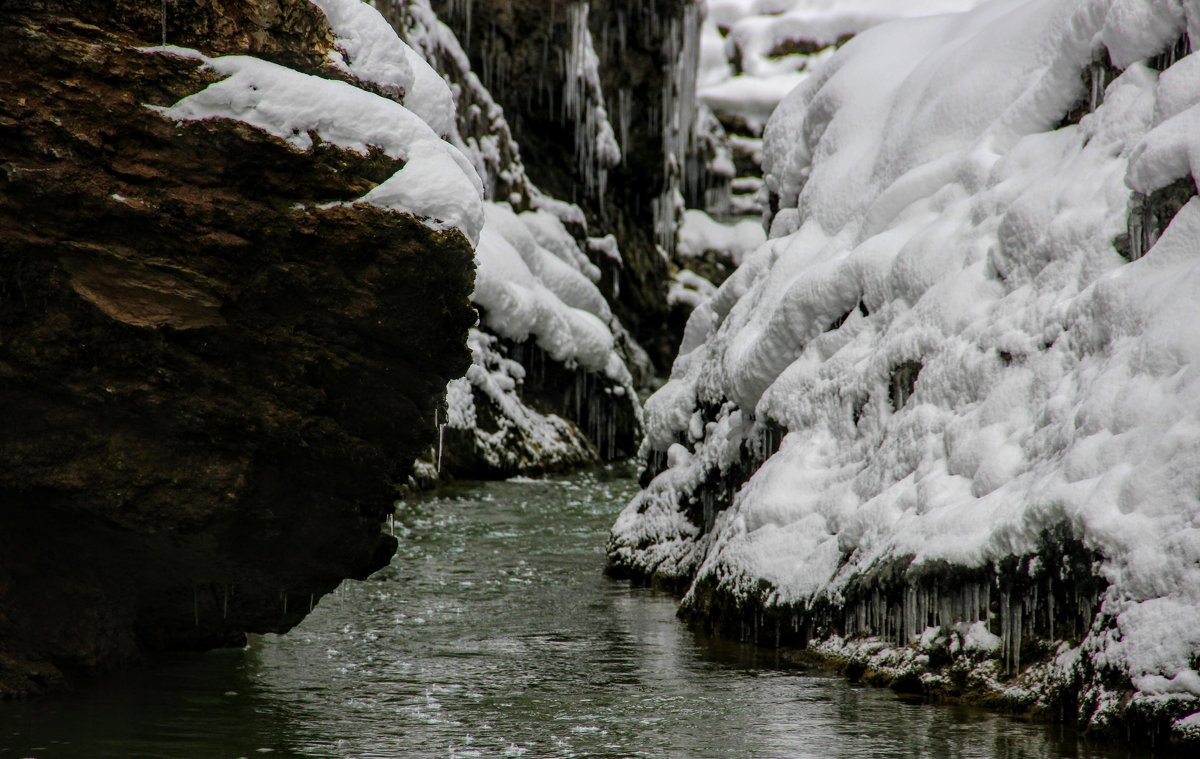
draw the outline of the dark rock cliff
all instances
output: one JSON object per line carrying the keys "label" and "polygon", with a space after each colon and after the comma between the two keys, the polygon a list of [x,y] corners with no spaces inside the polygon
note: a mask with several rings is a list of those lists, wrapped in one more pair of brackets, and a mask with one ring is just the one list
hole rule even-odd
{"label": "dark rock cliff", "polygon": [[[22,695],[127,661],[142,651],[237,644],[246,632],[287,631],[345,577],[362,577],[387,563],[395,544],[380,528],[411,462],[433,439],[433,414],[447,381],[465,372],[473,270],[471,246],[459,233],[434,232],[410,217],[363,206],[319,206],[358,197],[400,168],[394,160],[318,145],[306,153],[240,123],[216,120],[177,125],[144,105],[169,105],[212,81],[193,61],[138,51],[161,40],[159,3],[4,2],[0,59],[0,554],[0,695]],[[251,53],[317,74],[332,39],[320,10],[302,0],[168,2],[167,40],[210,53]]]}

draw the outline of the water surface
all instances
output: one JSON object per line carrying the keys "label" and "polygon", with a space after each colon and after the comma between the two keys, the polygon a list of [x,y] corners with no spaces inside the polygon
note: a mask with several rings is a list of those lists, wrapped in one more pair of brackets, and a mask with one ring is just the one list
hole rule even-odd
{"label": "water surface", "polygon": [[246,650],[168,657],[149,668],[61,698],[0,706],[0,756],[73,757],[407,757],[510,756],[543,757],[757,757],[941,759],[1109,759],[1125,753],[1081,744],[1061,729],[970,709],[904,702],[886,690],[855,686],[825,672],[790,667],[770,653],[698,636],[675,620],[676,599],[602,576],[603,546],[610,523],[636,487],[626,472],[609,470],[538,482],[465,483],[407,503],[398,510],[396,528],[401,547],[391,565],[366,582],[347,582],[290,635],[257,637]]}

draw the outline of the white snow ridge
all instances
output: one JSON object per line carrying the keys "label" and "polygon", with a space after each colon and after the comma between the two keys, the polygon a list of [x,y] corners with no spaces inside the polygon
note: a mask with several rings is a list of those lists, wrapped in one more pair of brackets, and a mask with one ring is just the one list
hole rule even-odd
{"label": "white snow ridge", "polygon": [[[940,625],[962,650],[1001,657],[1012,688],[1070,682],[1081,691],[1080,718],[1098,727],[1135,709],[1177,715],[1176,731],[1194,730],[1200,699],[1200,201],[1195,198],[1200,158],[1200,63],[1189,52],[1200,25],[1197,0],[993,0],[961,13],[897,20],[867,29],[818,66],[784,99],[765,127],[766,184],[776,204],[769,237],[692,316],[669,382],[647,402],[644,454],[654,478],[614,525],[609,558],[618,568],[690,587],[684,606],[701,616],[719,600],[782,615],[831,650],[849,651],[855,636],[881,637],[900,647],[934,645]],[[1056,608],[1071,551],[1098,559],[1075,570],[1094,577],[1099,597]]]}

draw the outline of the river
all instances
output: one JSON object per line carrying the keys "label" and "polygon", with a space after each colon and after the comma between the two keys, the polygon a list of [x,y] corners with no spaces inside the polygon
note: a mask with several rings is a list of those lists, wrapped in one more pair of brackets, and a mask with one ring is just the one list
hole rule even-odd
{"label": "river", "polygon": [[401,545],[392,565],[365,582],[346,582],[289,635],[255,637],[246,649],[163,657],[146,668],[64,696],[0,707],[0,756],[41,757],[467,757],[763,757],[931,759],[1106,759],[1137,755],[1080,743],[1066,730],[962,707],[936,706],[902,700],[887,690],[852,685],[835,675],[782,662],[771,652],[700,637],[675,619],[676,598],[603,576],[606,530],[636,487],[627,471],[608,469],[551,480],[459,484],[401,505],[394,526]]}

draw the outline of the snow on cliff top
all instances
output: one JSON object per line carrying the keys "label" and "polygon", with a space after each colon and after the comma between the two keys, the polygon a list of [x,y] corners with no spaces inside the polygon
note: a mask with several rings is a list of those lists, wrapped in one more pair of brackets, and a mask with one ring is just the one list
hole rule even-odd
{"label": "snow on cliff top", "polygon": [[[1083,644],[1092,663],[1116,666],[1145,694],[1200,693],[1189,656],[1200,649],[1200,328],[1200,199],[1185,205],[1146,256],[1127,264],[1112,242],[1127,231],[1132,189],[1150,192],[1200,169],[1200,66],[1191,55],[1161,75],[1141,62],[1168,49],[1183,33],[1200,34],[1198,0],[993,0],[967,13],[896,21],[862,32],[783,101],[765,131],[767,183],[780,202],[770,238],[692,317],[669,383],[647,402],[648,447],[670,453],[670,466],[624,511],[613,530],[613,552],[635,566],[707,577],[735,593],[752,593],[763,578],[781,603],[837,596],[851,578],[893,556],[971,566],[1035,550],[1042,530],[1062,523],[1105,557],[1101,570],[1111,584],[1100,611],[1114,621]],[[702,540],[678,501],[712,469],[726,469],[768,418],[791,430]],[[1076,125],[1059,123],[1086,94],[1081,74],[1105,48],[1123,72],[1103,92],[1103,104]],[[919,369],[911,396],[893,408],[895,371],[910,361]],[[700,413],[725,403],[714,422]]]}
{"label": "snow on cliff top", "polygon": [[331,61],[361,80],[375,84],[390,95],[401,95],[405,106],[423,120],[440,136],[444,137],[451,133],[455,116],[454,100],[448,85],[419,54],[397,36],[396,32],[377,10],[361,0],[310,0],[326,14],[340,50],[330,53]]}
{"label": "snow on cliff top", "polygon": [[224,78],[166,108],[153,107],[162,115],[180,121],[234,118],[282,139],[300,151],[313,148],[312,133],[323,141],[366,155],[374,147],[389,156],[406,162],[398,172],[357,200],[429,219],[432,225],[457,227],[475,244],[483,223],[482,184],[473,166],[459,150],[443,140],[421,117],[397,102],[346,83],[306,74],[250,56],[207,57],[197,51],[167,45],[147,51],[193,58]]}

